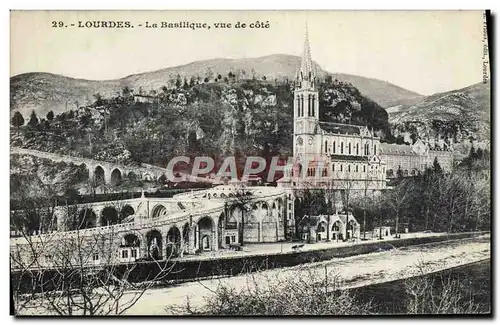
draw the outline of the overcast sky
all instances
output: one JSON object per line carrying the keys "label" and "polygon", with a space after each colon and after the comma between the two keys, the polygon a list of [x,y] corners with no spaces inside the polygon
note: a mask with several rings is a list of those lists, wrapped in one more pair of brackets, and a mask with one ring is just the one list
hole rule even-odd
{"label": "overcast sky", "polygon": [[[132,74],[165,68],[203,59],[257,57],[277,53],[300,55],[302,51],[305,21],[308,22],[312,58],[328,71],[353,74],[385,80],[407,89],[424,94],[429,94],[463,87],[482,81],[483,65],[483,13],[478,11],[405,11],[365,11],[361,12],[345,11],[256,11],[252,12],[208,11],[151,12],[147,11],[126,12],[100,11],[62,12],[39,11],[35,12],[11,12],[11,76],[27,72],[49,72],[77,78],[102,80],[119,78]],[[270,29],[204,29],[198,30],[148,29],[137,26],[146,22],[175,21],[206,22],[211,25],[216,22],[269,22]],[[66,28],[52,27],[52,21],[63,21],[65,25],[89,20],[128,20],[136,27],[132,29],[94,29],[71,27]]]}

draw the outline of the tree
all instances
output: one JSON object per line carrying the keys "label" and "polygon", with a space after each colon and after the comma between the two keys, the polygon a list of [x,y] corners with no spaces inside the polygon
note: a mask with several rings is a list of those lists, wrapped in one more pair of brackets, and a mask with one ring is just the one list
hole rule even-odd
{"label": "tree", "polygon": [[33,110],[31,114],[30,119],[28,123],[28,124],[31,128],[35,128],[38,127],[39,123],[39,121],[36,114],[34,110]]}
{"label": "tree", "polygon": [[48,112],[46,116],[47,119],[50,123],[54,118],[54,113],[52,110]]}
{"label": "tree", "polygon": [[18,132],[19,132],[19,128],[24,125],[24,118],[20,112],[18,111],[16,111],[13,116],[11,120],[11,124],[15,127],[16,127]]}
{"label": "tree", "polygon": [[[121,315],[134,305],[155,282],[164,280],[175,264],[164,262],[152,261],[143,271],[137,263],[116,264],[116,248],[123,244],[114,227],[101,228],[96,228],[91,231],[80,229],[70,232],[45,231],[42,235],[34,236],[20,228],[16,229],[23,235],[11,242],[10,258],[11,262],[12,296],[16,315],[60,315],[64,316],[75,315]],[[67,218],[74,218],[78,211],[72,206],[67,206]],[[133,249],[140,250],[138,242],[124,243]],[[58,224],[52,214],[51,224]]]}
{"label": "tree", "polygon": [[175,81],[175,85],[176,89],[180,89],[182,85],[182,79],[180,75],[178,73]]}
{"label": "tree", "polygon": [[410,196],[411,191],[413,190],[413,186],[410,180],[405,180],[400,183],[390,192],[388,197],[387,202],[392,209],[396,213],[395,226],[395,236],[398,237],[399,231],[398,226],[399,228],[399,223],[400,215],[402,211],[406,205]]}
{"label": "tree", "polygon": [[249,190],[243,185],[239,185],[233,192],[233,199],[229,201],[228,206],[229,211],[235,211],[237,208],[241,213],[241,220],[239,224],[240,225],[239,232],[239,244],[244,247],[244,231],[245,217],[247,212],[251,210],[250,203],[254,198],[253,193]]}
{"label": "tree", "polygon": [[435,157],[433,163],[433,171],[437,174],[442,174],[443,172],[442,168],[439,163],[437,157]]}

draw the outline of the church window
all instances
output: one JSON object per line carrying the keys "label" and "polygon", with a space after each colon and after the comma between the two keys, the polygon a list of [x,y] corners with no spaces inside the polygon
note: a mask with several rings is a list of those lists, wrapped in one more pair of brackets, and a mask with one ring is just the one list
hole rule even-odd
{"label": "church window", "polygon": [[348,152],[349,155],[351,155],[351,143],[349,143]]}
{"label": "church window", "polygon": [[324,148],[326,154],[328,151],[328,142],[329,141],[325,140],[325,147]]}
{"label": "church window", "polygon": [[335,166],[336,165],[332,164],[332,171],[335,171]]}
{"label": "church window", "polygon": [[364,165],[363,168],[363,172],[366,172],[366,165]]}
{"label": "church window", "polygon": [[359,155],[359,143],[357,143],[356,146],[356,155]]}
{"label": "church window", "polygon": [[315,116],[315,95],[312,95],[311,105],[312,115],[314,118]]}
{"label": "church window", "polygon": [[301,100],[301,116],[304,116],[304,100],[303,95],[300,96]]}
{"label": "church window", "polygon": [[343,142],[341,142],[341,147],[340,145],[341,150],[341,154],[343,154]]}
{"label": "church window", "polygon": [[325,177],[327,176],[327,168],[324,168],[322,172],[322,176]]}
{"label": "church window", "polygon": [[348,165],[348,172],[352,171],[351,170],[350,166],[351,167],[352,166]]}
{"label": "church window", "polygon": [[355,172],[358,172],[358,165],[356,165],[355,168]]}
{"label": "church window", "polygon": [[333,141],[333,153],[336,153],[336,141]]}
{"label": "church window", "polygon": [[374,148],[374,153],[376,156],[377,152],[377,147],[375,143]]}
{"label": "church window", "polygon": [[340,164],[340,171],[343,171],[343,166],[344,165]]}

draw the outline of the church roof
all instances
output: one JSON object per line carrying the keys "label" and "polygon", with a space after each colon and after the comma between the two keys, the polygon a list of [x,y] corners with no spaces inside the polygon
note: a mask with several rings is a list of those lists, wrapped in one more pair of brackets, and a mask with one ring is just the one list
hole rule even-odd
{"label": "church roof", "polygon": [[364,156],[344,155],[330,154],[330,157],[332,161],[337,161],[342,160],[347,161],[362,162],[366,162],[368,161],[368,157]]}
{"label": "church roof", "polygon": [[409,145],[390,144],[388,143],[380,143],[380,154],[398,154],[417,155],[413,151],[411,146]]}
{"label": "church roof", "polygon": [[361,126],[347,124],[328,122],[319,122],[319,127],[323,130],[328,133],[345,134],[351,134],[360,135],[361,131],[360,132]]}

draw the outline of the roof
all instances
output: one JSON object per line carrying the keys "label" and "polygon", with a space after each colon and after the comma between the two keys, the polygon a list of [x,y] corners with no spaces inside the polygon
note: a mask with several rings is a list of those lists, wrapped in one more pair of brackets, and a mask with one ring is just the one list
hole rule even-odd
{"label": "roof", "polygon": [[319,127],[326,132],[330,133],[345,134],[351,134],[360,135],[361,131],[361,126],[355,125],[338,123],[328,122],[319,122]]}
{"label": "roof", "polygon": [[415,155],[417,154],[413,152],[412,147],[413,146],[407,145],[392,144],[386,143],[380,143],[380,154],[400,154]]}
{"label": "roof", "polygon": [[368,157],[364,156],[360,156],[344,155],[330,154],[331,161],[337,161],[342,160],[347,161],[364,162],[368,162]]}

